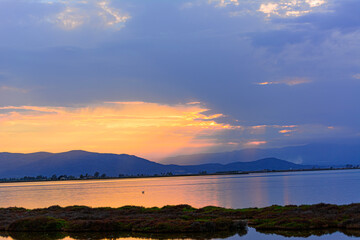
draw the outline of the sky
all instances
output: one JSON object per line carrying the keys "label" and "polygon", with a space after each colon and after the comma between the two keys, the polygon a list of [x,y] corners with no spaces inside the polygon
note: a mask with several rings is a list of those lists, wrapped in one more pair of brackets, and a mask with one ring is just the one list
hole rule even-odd
{"label": "sky", "polygon": [[356,0],[177,0],[170,1],[158,0],[0,0],[0,152],[20,152],[25,153],[41,151],[60,152],[78,149],[90,151],[132,154],[158,161],[169,156],[206,152],[228,151],[251,147],[265,148],[307,144],[314,142],[351,142],[360,139],[360,16],[358,12],[360,2]]}

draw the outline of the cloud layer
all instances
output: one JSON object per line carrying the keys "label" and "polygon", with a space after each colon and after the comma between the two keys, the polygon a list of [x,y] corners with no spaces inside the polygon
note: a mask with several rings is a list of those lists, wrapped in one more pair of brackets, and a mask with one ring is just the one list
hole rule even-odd
{"label": "cloud layer", "polygon": [[211,115],[204,114],[208,110],[197,104],[188,104],[171,106],[153,103],[137,102],[111,102],[105,104],[82,107],[71,107],[9,106],[0,108],[0,124],[1,128],[0,139],[1,150],[16,152],[34,152],[39,150],[57,152],[70,150],[74,148],[95,151],[119,153],[131,153],[152,158],[167,156],[172,153],[176,153],[185,148],[205,148],[215,143],[209,139],[195,139],[199,135],[213,135],[226,129],[234,129],[238,127],[227,124],[217,123],[216,119],[223,116],[221,114]]}
{"label": "cloud layer", "polygon": [[[67,115],[72,108],[79,109],[105,102],[125,102],[126,108],[141,111],[138,107],[155,102],[156,109],[161,106],[178,109],[181,103],[194,102],[200,112],[205,109],[210,109],[207,114],[217,116],[216,121],[202,116],[191,121],[207,124],[212,121],[221,128],[208,134],[192,134],[183,146],[162,151],[172,154],[181,149],[192,151],[210,151],[241,148],[248,146],[282,146],[288,144],[302,144],[314,141],[360,137],[360,127],[358,122],[360,111],[356,104],[360,99],[358,92],[360,65],[358,60],[360,52],[360,18],[357,10],[360,6],[358,0],[279,0],[243,1],[231,0],[155,1],[67,0],[5,0],[0,2],[0,100],[0,107],[7,111],[3,118],[7,118],[13,113],[21,119],[34,111],[16,111],[10,114],[9,107],[44,106],[56,114],[44,115],[63,117],[57,111],[64,107]],[[25,129],[16,133],[31,143]],[[90,150],[96,150],[96,143],[88,143]],[[16,149],[4,144],[3,151]],[[89,112],[84,115],[91,119],[96,117]],[[139,106],[128,102],[143,102]],[[30,151],[29,147],[16,151]],[[224,125],[237,128],[223,129]],[[204,146],[195,141],[205,141]],[[46,137],[55,140],[50,133]],[[88,146],[79,144],[77,148]],[[39,150],[47,150],[38,145]]]}

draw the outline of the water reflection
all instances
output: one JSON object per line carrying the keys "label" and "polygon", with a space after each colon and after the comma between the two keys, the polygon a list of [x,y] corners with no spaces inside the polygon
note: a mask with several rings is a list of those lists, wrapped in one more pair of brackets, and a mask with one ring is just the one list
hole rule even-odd
{"label": "water reflection", "polygon": [[25,233],[19,232],[5,233],[1,233],[0,236],[6,239],[19,240],[60,240],[76,240],[89,239],[93,240],[108,239],[122,239],[124,238],[129,239],[133,238],[138,239],[153,239],[157,240],[170,239],[212,239],[216,238],[219,239],[223,239],[228,238],[234,236],[242,236],[246,235],[247,231],[246,230],[239,232],[218,232],[196,233],[167,234],[159,234],[153,233],[149,234],[143,233],[128,233],[124,232],[118,233],[103,233],[99,232],[85,233],[58,233],[54,232],[50,233]]}
{"label": "water reflection", "polygon": [[301,230],[294,230],[288,231],[290,230],[257,230],[257,232],[265,234],[274,234],[286,237],[298,237],[307,238],[311,236],[320,236],[329,235],[338,232],[340,232],[347,236],[352,237],[360,237],[360,230],[339,229],[314,229],[310,230],[305,230],[307,231]]}
{"label": "water reflection", "polygon": [[198,234],[194,233],[186,234],[154,234],[132,233],[29,233],[0,233],[0,240],[39,240],[37,239],[46,240],[81,240],[85,239],[89,240],[112,239],[112,240],[121,239],[125,239],[129,240],[134,239],[150,239],[154,240],[175,239],[242,239],[246,240],[273,239],[285,239],[290,238],[301,239],[305,238],[310,239],[349,239],[353,237],[360,237],[360,230],[341,230],[337,229],[319,230],[297,231],[284,231],[280,230],[274,231],[257,231],[249,227],[249,235],[245,229],[245,231],[236,233],[236,232],[205,233]]}
{"label": "water reflection", "polygon": [[360,170],[346,171],[303,172],[285,173],[274,173],[222,176],[177,177],[169,178],[103,180],[50,182],[16,183],[0,184],[0,207],[15,206],[29,208],[40,208],[55,205],[65,206],[74,205],[85,205],[93,207],[120,207],[126,205],[137,205],[147,207],[182,204],[188,204],[198,208],[210,205],[233,208],[263,207],[275,204],[281,205],[290,204],[311,204],[323,202],[337,204],[345,204],[355,202],[360,202],[360,195],[352,189],[360,188]]}

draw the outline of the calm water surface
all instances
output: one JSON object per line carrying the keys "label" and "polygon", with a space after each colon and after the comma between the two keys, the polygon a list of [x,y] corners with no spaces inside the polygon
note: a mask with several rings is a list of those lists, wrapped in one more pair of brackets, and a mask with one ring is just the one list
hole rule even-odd
{"label": "calm water surface", "polygon": [[[324,202],[328,203],[341,204],[360,202],[360,170],[342,170],[336,171],[294,172],[290,173],[267,173],[243,175],[209,176],[159,178],[137,179],[102,180],[23,183],[7,183],[0,184],[0,207],[7,207],[14,206],[32,208],[47,207],[53,205],[67,206],[72,205],[85,205],[95,207],[104,206],[119,207],[125,205],[139,205],[148,207],[178,204],[189,204],[195,207],[200,207],[211,205],[233,208],[262,207],[274,204],[282,205],[293,204],[310,204]],[[248,233],[244,236],[234,236],[227,239],[290,239],[277,235],[267,235],[259,233],[250,228]],[[338,232],[321,236],[312,236],[306,239],[350,239],[350,237]],[[2,239],[12,239],[4,236]],[[302,238],[290,238],[294,239],[304,239]]]}
{"label": "calm water surface", "polygon": [[47,207],[53,205],[67,206],[72,205],[85,205],[95,207],[104,206],[119,207],[125,205],[141,205],[146,207],[179,204],[189,204],[195,207],[200,207],[211,205],[233,208],[262,207],[274,204],[284,205],[289,204],[308,204],[324,202],[328,203],[341,204],[360,202],[360,170],[344,170],[340,171],[324,171],[281,173],[269,173],[242,175],[210,176],[183,177],[136,179],[102,180],[20,183],[6,183],[0,184],[0,207],[15,206],[29,208]]}

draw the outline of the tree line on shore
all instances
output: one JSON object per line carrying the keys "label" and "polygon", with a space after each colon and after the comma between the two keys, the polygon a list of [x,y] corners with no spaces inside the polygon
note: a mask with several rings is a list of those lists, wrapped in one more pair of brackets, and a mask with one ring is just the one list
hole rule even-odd
{"label": "tree line on shore", "polygon": [[95,172],[93,175],[87,173],[85,174],[80,174],[80,176],[66,175],[66,174],[57,176],[59,175],[54,174],[50,177],[42,175],[39,175],[35,177],[33,176],[26,176],[19,178],[0,178],[0,182],[5,182],[24,181],[48,181],[69,180],[75,180],[96,179],[100,179],[117,178],[136,177],[163,176],[171,176],[175,175],[171,172],[168,172],[164,173],[151,175],[139,174],[120,174],[116,177],[112,176],[108,176],[104,173]]}

